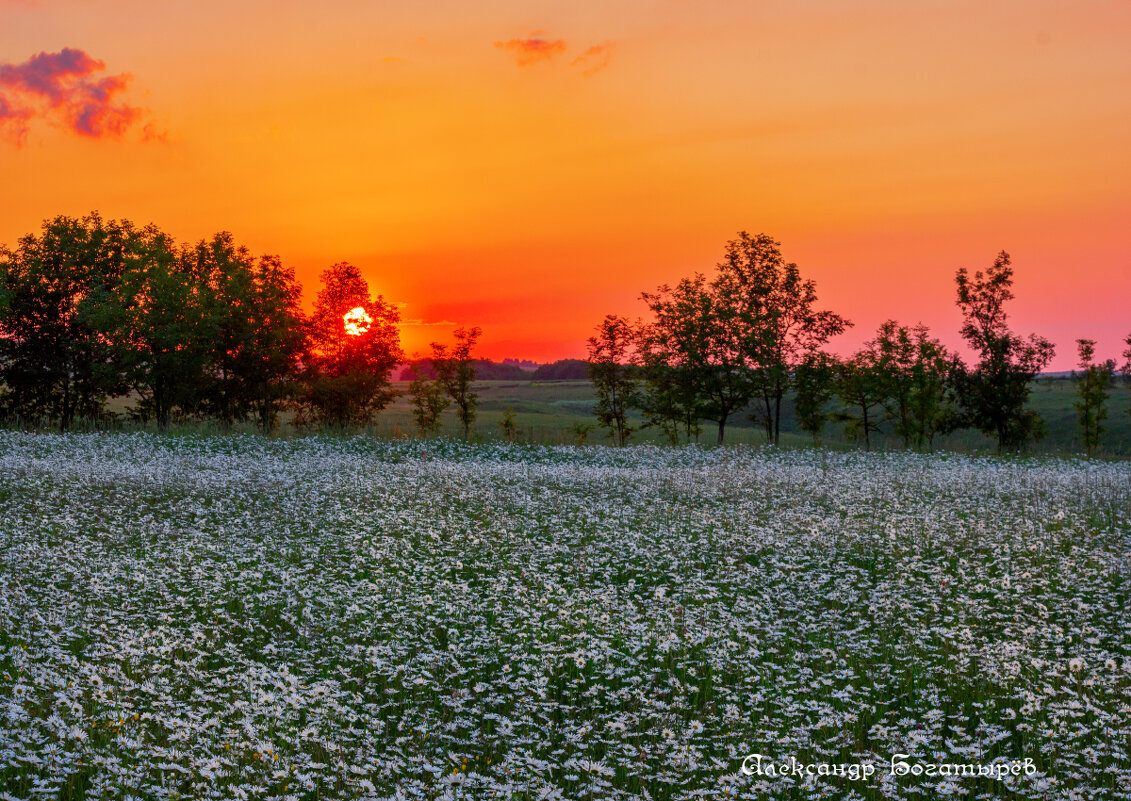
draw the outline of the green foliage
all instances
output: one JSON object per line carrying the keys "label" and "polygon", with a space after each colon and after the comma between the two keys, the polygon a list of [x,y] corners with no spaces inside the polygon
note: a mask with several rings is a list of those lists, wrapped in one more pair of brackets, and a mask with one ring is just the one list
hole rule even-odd
{"label": "green foliage", "polygon": [[[724,256],[711,280],[700,273],[642,296],[653,314],[653,321],[640,328],[637,359],[647,390],[640,399],[646,421],[663,429],[672,442],[678,441],[681,427],[688,439],[699,431],[698,420],[711,420],[718,426],[716,441],[722,445],[728,421],[756,400],[754,418],[765,428],[767,441],[779,443],[783,400],[801,362],[852,323],[832,312],[816,310],[815,282],[802,278],[797,264],[784,262],[778,243],[765,234],[753,236],[741,231],[738,238],[728,242]],[[816,417],[807,420],[816,426]]]}
{"label": "green foliage", "polygon": [[930,337],[929,329],[921,324],[912,329],[889,319],[881,325],[874,340],[870,343],[883,384],[884,402],[896,433],[903,441],[904,446],[919,449],[932,446],[935,436],[949,427],[954,420],[954,408],[950,390],[950,377],[953,358],[939,340]]}
{"label": "green foliage", "polygon": [[1106,403],[1116,365],[1114,359],[1099,363],[1093,363],[1095,352],[1095,341],[1088,339],[1077,339],[1080,371],[1073,374],[1078,398],[1074,405],[1078,415],[1083,445],[1087,453],[1092,456],[1098,448],[1104,430],[1103,423],[1107,416]]}
{"label": "green foliage", "polygon": [[1003,250],[984,274],[980,270],[971,278],[964,267],[956,273],[957,303],[964,317],[961,335],[979,355],[979,360],[972,370],[956,370],[954,374],[956,387],[968,424],[997,439],[999,450],[1021,447],[1045,436],[1041,418],[1024,408],[1032,381],[1054,356],[1054,346],[1047,339],[1034,335],[1025,340],[1008,329],[1005,305],[1012,297],[1013,271],[1008,254]]}
{"label": "green foliage", "polygon": [[114,292],[126,268],[127,259],[138,244],[139,234],[128,221],[105,221],[95,212],[81,219],[60,216],[44,222],[40,233],[22,237],[14,250],[0,249],[0,384],[4,385],[0,400],[5,416],[57,422],[61,429],[69,429],[78,418],[93,419],[103,415],[107,397],[122,390],[120,376],[110,362],[110,350],[92,321],[106,298]]}
{"label": "green foliage", "polygon": [[743,338],[745,334],[741,313],[719,280],[709,283],[701,273],[683,280],[674,288],[664,285],[655,293],[642,293],[654,316],[654,321],[642,329],[641,339],[644,362],[653,369],[672,373],[679,391],[679,401],[675,406],[684,416],[683,422],[690,438],[693,422],[702,419],[714,421],[718,425],[717,443],[722,445],[728,418],[748,405],[755,392],[754,375],[745,362],[743,354]]}
{"label": "green foliage", "polygon": [[471,388],[476,374],[476,364],[471,352],[483,330],[478,327],[456,329],[454,335],[456,342],[451,348],[439,343],[430,343],[433,353],[431,362],[438,381],[456,406],[457,416],[462,426],[465,440],[470,438],[470,427],[475,418],[478,404],[478,394]]}
{"label": "green foliage", "polygon": [[718,266],[719,275],[715,282],[716,292],[734,305],[733,319],[738,335],[735,339],[746,367],[753,371],[760,401],[754,416],[765,428],[768,441],[779,444],[781,429],[782,402],[796,368],[808,354],[816,351],[853,324],[849,320],[830,311],[816,309],[816,285],[812,279],[803,279],[797,264],[784,262],[779,243],[764,233],[752,236],[743,230],[737,239],[728,242],[724,259]]}
{"label": "green foliage", "polygon": [[170,237],[152,225],[142,231],[129,254],[127,267],[114,291],[106,295],[92,321],[112,350],[112,359],[125,380],[141,399],[132,413],[141,419],[154,419],[161,430],[167,428],[176,409],[187,415],[195,410],[201,395],[220,323],[206,292],[202,291],[203,277],[190,249],[178,249]]}
{"label": "green foliage", "polygon": [[886,397],[886,379],[875,342],[870,342],[849,360],[838,366],[836,390],[846,408],[836,414],[836,419],[845,423],[849,437],[862,439],[866,450],[871,449],[871,435],[879,431],[880,411]]}
{"label": "green foliage", "polygon": [[207,310],[214,319],[215,334],[202,399],[202,410],[228,426],[252,416],[262,431],[269,431],[274,427],[286,396],[291,393],[298,369],[298,362],[305,348],[304,320],[300,310],[301,290],[291,269],[284,267],[277,256],[265,256],[255,259],[246,248],[236,246],[230,233],[222,232],[208,242],[202,241],[191,252],[207,291]]}
{"label": "green foliage", "polygon": [[440,416],[450,403],[444,388],[439,382],[424,375],[417,365],[413,365],[413,379],[409,387],[409,394],[412,399],[412,411],[416,426],[421,436],[430,436],[435,434],[440,422]]}
{"label": "green foliage", "polygon": [[128,221],[104,221],[94,213],[80,220],[60,216],[44,223],[42,234],[23,237],[15,251],[0,250],[0,372],[5,416],[26,421],[53,420],[63,428],[105,416],[108,398],[132,392],[138,399],[130,414],[165,429],[175,416],[212,415],[227,426],[253,415],[264,431],[273,425],[305,338],[298,306],[300,290],[292,272],[270,255],[256,260],[225,232],[191,247],[180,246],[153,225],[140,230]]}
{"label": "green foliage", "polygon": [[825,407],[835,393],[836,383],[840,364],[833,356],[819,352],[808,354],[794,371],[793,381],[795,392],[794,408],[799,428],[813,437],[814,443],[819,443],[824,426],[830,416]]}
{"label": "green foliage", "polygon": [[637,336],[626,318],[608,315],[597,328],[597,333],[588,339],[588,355],[589,373],[597,398],[594,412],[601,426],[606,428],[617,445],[625,445],[634,428],[628,424],[628,409],[637,402],[638,386],[635,367],[628,362]]}

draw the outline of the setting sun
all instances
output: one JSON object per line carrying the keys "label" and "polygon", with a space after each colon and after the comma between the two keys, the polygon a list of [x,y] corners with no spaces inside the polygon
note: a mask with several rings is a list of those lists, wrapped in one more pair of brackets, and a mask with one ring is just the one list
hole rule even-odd
{"label": "setting sun", "polygon": [[371,316],[367,313],[365,309],[359,306],[352,309],[343,316],[346,333],[352,336],[359,336],[368,331],[373,321]]}

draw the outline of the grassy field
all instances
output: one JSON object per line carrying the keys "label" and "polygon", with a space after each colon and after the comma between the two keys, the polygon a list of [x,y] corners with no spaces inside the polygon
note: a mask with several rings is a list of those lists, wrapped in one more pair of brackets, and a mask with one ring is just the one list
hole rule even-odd
{"label": "grassy field", "polygon": [[[522,440],[546,444],[577,444],[577,426],[594,425],[592,385],[585,381],[522,382],[518,381],[489,381],[476,384],[481,397],[480,414],[474,428],[481,439],[502,438],[501,420],[506,409],[512,410]],[[1069,380],[1042,379],[1034,383],[1029,406],[1045,418],[1049,436],[1034,448],[1034,453],[1075,454],[1081,449],[1075,408],[1075,388]],[[1124,384],[1114,388],[1108,403],[1108,417],[1101,455],[1122,457],[1131,456],[1131,393]],[[386,436],[410,436],[415,432],[409,399],[403,395],[374,422],[374,430]],[[974,431],[961,431],[938,439],[935,449],[966,452],[995,450],[995,442]],[[764,444],[765,436],[749,419],[749,414],[739,414],[728,424],[727,443]],[[783,417],[783,446],[811,446],[812,438],[799,429],[789,401]],[[821,443],[830,448],[858,447],[858,443],[845,437],[842,425],[829,422]],[[875,442],[879,449],[900,449],[901,443],[887,423]],[[446,412],[442,433],[453,436],[462,433],[452,411]],[[639,442],[661,442],[659,431],[641,430],[632,439]],[[606,431],[596,428],[587,433],[587,443],[608,442]],[[712,423],[705,422],[701,442],[708,445],[716,440]],[[407,391],[407,383],[397,383],[402,393]]]}
{"label": "grassy field", "polygon": [[[150,434],[47,435],[0,431],[0,798],[181,799],[837,799],[1004,798],[1112,800],[1131,796],[1131,462],[744,448],[583,448],[356,438],[161,437]],[[746,775],[753,754],[778,764],[872,766],[874,775]],[[976,765],[995,775],[892,775],[896,755],[910,766]]]}
{"label": "grassy field", "polygon": [[[474,441],[487,442],[503,440],[502,420],[509,409],[517,425],[517,441],[549,445],[608,444],[608,432],[598,427],[592,413],[595,397],[589,381],[506,381],[478,381],[474,383],[481,400],[472,432]],[[1040,413],[1047,426],[1047,437],[1028,451],[1035,455],[1076,455],[1082,451],[1074,402],[1076,388],[1066,379],[1040,379],[1034,383],[1028,407]],[[1097,457],[1131,458],[1131,395],[1126,384],[1114,386],[1107,405],[1108,414],[1102,446]],[[417,431],[413,418],[407,382],[393,382],[399,397],[374,418],[367,432],[392,439],[416,437]],[[936,438],[934,450],[968,453],[988,453],[996,450],[996,442],[971,429]],[[763,445],[766,437],[745,412],[734,415],[727,425],[726,444]],[[790,448],[814,446],[813,438],[799,429],[789,397],[784,404],[781,445]],[[822,435],[820,445],[835,450],[859,448],[863,444],[846,436],[843,425],[830,421]],[[883,423],[880,433],[873,435],[873,447],[879,450],[901,450],[903,442],[891,432],[891,423]],[[642,427],[639,415],[634,413],[633,443],[664,444],[666,440],[659,431]],[[451,408],[443,414],[439,436],[462,438],[462,429]],[[214,423],[174,425],[177,433],[218,432]],[[708,447],[715,442],[715,424],[705,420],[698,443]],[[111,410],[123,415],[132,404],[130,399],[115,399]],[[289,437],[297,435],[284,413],[278,435]],[[241,432],[254,433],[254,425],[241,425]]]}

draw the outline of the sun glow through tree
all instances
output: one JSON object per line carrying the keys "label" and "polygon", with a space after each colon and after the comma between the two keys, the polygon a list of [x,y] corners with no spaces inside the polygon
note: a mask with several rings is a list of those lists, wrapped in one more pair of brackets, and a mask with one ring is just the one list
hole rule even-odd
{"label": "sun glow through tree", "polygon": [[359,306],[352,309],[343,316],[346,333],[352,336],[359,336],[368,331],[373,321],[372,317],[368,314],[364,308]]}

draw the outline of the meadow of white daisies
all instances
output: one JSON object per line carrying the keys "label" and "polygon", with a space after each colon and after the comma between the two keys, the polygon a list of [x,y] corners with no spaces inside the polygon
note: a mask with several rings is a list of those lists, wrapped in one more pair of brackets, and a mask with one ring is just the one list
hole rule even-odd
{"label": "meadow of white daisies", "polygon": [[[936,798],[1131,799],[1131,463],[744,449],[580,448],[347,439],[172,438],[149,435],[49,435],[0,432],[0,798],[267,799],[521,799]],[[873,776],[742,770],[756,753],[765,765],[873,765]],[[994,776],[891,772],[896,754],[905,765],[979,764]]]}

